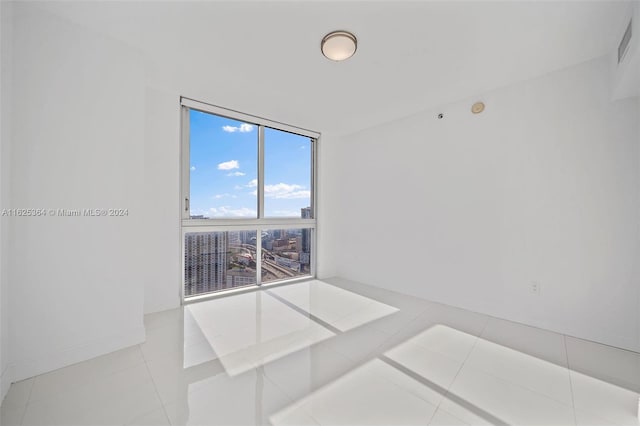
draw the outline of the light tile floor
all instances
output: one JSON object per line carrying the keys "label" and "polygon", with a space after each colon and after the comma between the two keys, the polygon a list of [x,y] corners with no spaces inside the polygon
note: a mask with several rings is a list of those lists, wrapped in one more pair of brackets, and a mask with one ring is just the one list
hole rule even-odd
{"label": "light tile floor", "polygon": [[0,409],[0,425],[325,425],[466,425],[477,424],[580,425],[640,425],[637,414],[640,391],[640,354],[601,345],[356,283],[335,279],[274,287],[203,302],[145,317],[147,340],[142,344],[13,384]]}

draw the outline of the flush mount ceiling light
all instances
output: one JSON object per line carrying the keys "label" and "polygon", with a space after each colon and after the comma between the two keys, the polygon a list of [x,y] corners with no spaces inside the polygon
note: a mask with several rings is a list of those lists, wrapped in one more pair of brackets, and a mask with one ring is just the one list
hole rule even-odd
{"label": "flush mount ceiling light", "polygon": [[348,59],[356,52],[357,46],[357,40],[354,35],[346,31],[335,31],[328,34],[322,39],[321,48],[323,55],[329,59],[335,61],[340,61]]}

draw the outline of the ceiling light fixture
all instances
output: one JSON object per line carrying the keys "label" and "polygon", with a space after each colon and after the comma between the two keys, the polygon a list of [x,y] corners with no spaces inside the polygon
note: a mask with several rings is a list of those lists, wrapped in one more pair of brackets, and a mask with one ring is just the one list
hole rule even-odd
{"label": "ceiling light fixture", "polygon": [[357,39],[353,34],[346,31],[333,31],[325,36],[322,40],[321,45],[321,49],[324,56],[333,61],[340,61],[345,60],[353,56],[357,48]]}

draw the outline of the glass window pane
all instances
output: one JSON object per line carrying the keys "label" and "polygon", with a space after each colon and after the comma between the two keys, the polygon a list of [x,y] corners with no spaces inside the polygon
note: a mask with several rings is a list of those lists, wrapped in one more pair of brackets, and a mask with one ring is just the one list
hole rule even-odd
{"label": "glass window pane", "polygon": [[312,240],[312,229],[287,229],[281,230],[276,229],[262,231],[262,283],[293,278],[301,276],[310,275]]}
{"label": "glass window pane", "polygon": [[294,217],[299,218],[310,214],[311,198],[311,177],[312,139],[307,137],[265,127],[264,145],[265,167],[264,205],[265,217]]}
{"label": "glass window pane", "polygon": [[190,114],[190,213],[191,219],[229,218],[257,218],[257,162],[258,126],[191,109]]}
{"label": "glass window pane", "polygon": [[246,231],[200,232],[189,233],[185,234],[185,281],[184,296],[186,297],[228,289],[252,285],[256,285],[256,231],[251,229]]}

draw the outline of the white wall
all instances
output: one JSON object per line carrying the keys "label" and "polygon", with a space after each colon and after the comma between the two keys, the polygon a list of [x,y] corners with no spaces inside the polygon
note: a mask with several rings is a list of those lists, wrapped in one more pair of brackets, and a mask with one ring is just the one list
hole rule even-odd
{"label": "white wall", "polygon": [[[11,15],[12,9],[10,3],[0,2],[0,9],[0,150],[0,210],[10,205],[8,197],[9,191],[9,149],[8,142],[10,135],[10,112],[11,104],[10,99],[11,83],[11,34],[12,22]],[[12,379],[9,364],[9,352],[8,339],[9,335],[8,306],[8,272],[6,257],[8,250],[8,232],[9,218],[3,215],[0,219],[0,403],[8,390]]]}
{"label": "white wall", "polygon": [[[640,350],[638,295],[640,248],[640,159],[639,98],[610,102],[608,58],[604,58],[379,126],[343,138],[335,155],[323,165],[338,176],[334,181],[338,261],[337,271],[342,277],[625,348]],[[488,105],[484,114],[472,115],[469,106],[479,98]],[[536,296],[529,291],[531,281],[540,282],[542,292]],[[446,117],[440,121],[435,116],[442,111]]]}
{"label": "white wall", "polygon": [[331,133],[323,133],[320,138],[317,153],[319,166],[317,172],[318,176],[317,181],[318,200],[317,215],[317,263],[316,276],[321,279],[335,276],[337,272],[336,265],[336,246],[337,242],[336,224],[335,217],[340,214],[340,206],[335,203],[336,199],[333,193],[337,186],[336,175],[330,166],[335,159],[341,139],[338,135]]}
{"label": "white wall", "polygon": [[146,88],[144,155],[145,166],[143,203],[146,214],[144,222],[145,242],[143,248],[145,282],[144,291],[144,312],[149,313],[174,308],[180,305],[180,284],[182,280],[181,260],[179,184],[180,174],[180,101],[178,93],[152,87]]}
{"label": "white wall", "polygon": [[14,364],[14,381],[140,342],[144,339],[143,317],[144,257],[148,246],[142,226],[150,212],[145,210],[143,202],[144,185],[144,66],[139,53],[123,44],[43,13],[27,4],[14,4],[13,51],[11,169],[11,208],[78,209],[127,208],[128,217],[63,217],[13,218],[8,256],[11,289],[10,318],[11,359]]}

